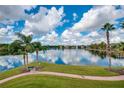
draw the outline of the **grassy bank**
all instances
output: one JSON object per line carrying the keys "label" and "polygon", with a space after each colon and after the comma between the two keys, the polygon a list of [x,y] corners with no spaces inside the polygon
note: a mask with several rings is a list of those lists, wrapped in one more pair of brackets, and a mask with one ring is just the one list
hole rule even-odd
{"label": "grassy bank", "polygon": [[[94,66],[77,66],[63,65],[52,64],[43,62],[38,63],[36,62],[29,64],[29,66],[37,66],[43,68],[39,70],[42,71],[47,71],[60,72],[74,74],[84,75],[88,75],[103,76],[110,76],[119,75],[116,73],[107,71],[104,67]],[[11,70],[10,70],[0,73],[0,80],[8,77],[22,73],[22,69],[26,68],[23,66],[22,66]]]}
{"label": "grassy bank", "polygon": [[85,88],[117,88],[115,87],[119,88],[123,88],[124,86],[124,81],[102,81],[88,80],[84,80],[71,78],[59,77],[55,76],[41,75],[28,75],[30,76],[26,76],[14,79],[5,83],[1,84],[0,87],[13,88],[82,88],[80,87]]}

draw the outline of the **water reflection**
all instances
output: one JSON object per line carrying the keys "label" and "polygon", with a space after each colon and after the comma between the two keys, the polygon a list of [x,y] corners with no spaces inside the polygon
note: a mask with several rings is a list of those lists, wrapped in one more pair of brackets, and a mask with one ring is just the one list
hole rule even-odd
{"label": "water reflection", "polygon": [[[58,64],[73,65],[92,65],[105,66],[109,66],[108,59],[106,57],[102,58],[97,55],[95,55],[88,51],[79,49],[65,49],[63,50],[48,50],[44,52],[45,51],[40,51],[39,54],[39,61],[47,62],[52,63]],[[23,63],[23,56],[21,55],[19,56],[0,56],[0,72],[3,71],[7,70],[23,65],[24,61]],[[114,66],[124,66],[124,59],[119,59],[111,58],[112,62],[111,65]],[[29,62],[32,62],[36,60],[36,54],[34,53],[30,54],[29,55]]]}

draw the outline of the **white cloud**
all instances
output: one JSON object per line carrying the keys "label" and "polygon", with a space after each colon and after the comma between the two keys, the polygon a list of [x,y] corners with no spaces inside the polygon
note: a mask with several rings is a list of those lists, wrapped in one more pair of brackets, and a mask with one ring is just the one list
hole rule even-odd
{"label": "white cloud", "polygon": [[47,34],[42,36],[39,38],[34,39],[33,41],[38,41],[45,45],[53,45],[58,44],[59,40],[58,42],[58,38],[59,38],[57,33],[55,31],[51,31],[53,32],[47,33]]}
{"label": "white cloud", "polygon": [[96,31],[94,31],[88,34],[89,37],[94,37],[99,36],[99,33]]}
{"label": "white cloud", "polygon": [[13,31],[13,26],[8,26],[5,28],[0,28],[0,43],[9,43],[17,39],[17,35],[16,37],[15,34]]}
{"label": "white cloud", "polygon": [[[86,45],[89,44],[95,43],[106,42],[106,35],[105,34],[107,33],[103,32],[99,32],[99,33],[96,31],[92,31],[94,32],[90,32],[89,34],[82,36],[82,38],[80,39],[82,43]],[[124,42],[124,33],[123,29],[117,29],[115,30],[110,32],[110,43],[118,43],[122,41]]]}
{"label": "white cloud", "polygon": [[78,17],[79,16],[75,13],[73,13],[73,20],[75,21]]}
{"label": "white cloud", "polygon": [[122,41],[124,42],[124,29],[117,29],[115,30],[110,32],[110,42],[113,43],[118,43]]}
{"label": "white cloud", "polygon": [[[75,44],[80,45],[87,45],[96,43],[105,42],[106,42],[106,33],[105,32],[91,31],[93,32],[89,31],[88,34],[84,35],[80,34],[79,32],[75,32],[67,30],[65,30],[62,34],[62,35],[61,39],[63,44],[68,44],[66,45],[70,44],[75,45]],[[117,29],[115,30],[110,32],[110,43],[118,43],[122,41],[124,41],[124,33],[123,29]]]}
{"label": "white cloud", "polygon": [[115,19],[121,18],[124,17],[124,12],[123,12],[124,10],[122,9],[116,9],[116,7],[114,6],[101,6],[99,7],[95,7],[91,8],[88,12],[84,13],[80,21],[74,24],[74,25],[71,29],[71,30],[79,32],[83,31],[92,30],[90,31],[95,30],[97,30],[101,28],[101,26],[107,22],[111,22],[116,20]]}
{"label": "white cloud", "polygon": [[29,9],[33,6],[23,6],[19,5],[21,6],[17,5],[13,6],[14,5],[1,5],[0,8],[0,19],[14,19],[12,20],[20,19],[24,19],[25,18],[27,14],[25,14],[25,9]]}
{"label": "white cloud", "polygon": [[8,34],[8,29],[4,28],[1,28],[0,31],[0,35],[6,35],[7,32]]}
{"label": "white cloud", "polygon": [[28,16],[30,17],[29,19],[31,20],[26,20],[26,23],[25,28],[22,33],[26,33],[31,32],[34,34],[42,34],[47,33],[54,30],[55,28],[63,24],[61,23],[63,22],[61,22],[64,15],[64,8],[62,7],[57,10],[55,7],[53,7],[50,9],[49,10],[46,8],[41,7],[39,12],[37,14]]}
{"label": "white cloud", "polygon": [[81,34],[77,32],[73,32],[68,30],[66,30],[62,33],[61,38],[61,40],[63,44],[67,44],[70,45],[68,44],[72,45],[76,44],[80,44],[79,40],[80,41],[79,39],[81,38]]}
{"label": "white cloud", "polygon": [[117,36],[113,38],[112,37],[111,42],[115,43],[119,43],[121,40],[121,38]]}
{"label": "white cloud", "polygon": [[33,8],[37,6],[15,6],[8,5],[6,6],[0,6],[0,19],[1,19],[0,21],[4,21],[6,19],[11,19],[11,21],[19,20],[22,19],[26,21],[25,28],[23,31],[24,34],[28,34],[26,33],[31,32],[35,34],[44,33],[45,33],[49,32],[53,30],[57,27],[64,24],[62,23],[66,21],[68,20],[66,20],[62,22],[62,18],[66,15],[64,13],[64,9],[65,8],[61,7],[58,9],[57,9],[54,7],[53,7],[50,9],[48,9],[44,7],[40,7],[40,8],[39,12],[34,15],[35,14],[31,14],[29,15],[25,13],[25,10],[29,10],[33,7]]}
{"label": "white cloud", "polygon": [[52,34],[48,34],[44,37],[47,37],[44,39],[48,39],[46,40],[53,42],[55,40],[57,40],[55,39],[59,36],[58,35],[54,30],[53,32],[50,33]]}

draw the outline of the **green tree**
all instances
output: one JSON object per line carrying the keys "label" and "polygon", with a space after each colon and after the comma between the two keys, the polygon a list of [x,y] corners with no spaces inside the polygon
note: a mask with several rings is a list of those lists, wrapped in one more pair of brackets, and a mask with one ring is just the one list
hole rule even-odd
{"label": "green tree", "polygon": [[[20,45],[23,49],[24,58],[26,58],[26,61],[28,65],[28,52],[33,52],[34,49],[34,47],[33,47],[33,43],[32,43],[32,35],[25,36],[24,34],[21,34],[21,33],[16,33],[19,38],[19,40],[17,40]],[[24,60],[25,60],[25,59]]]}
{"label": "green tree", "polygon": [[9,53],[13,55],[17,55],[21,53],[19,52],[23,49],[21,45],[19,40],[16,40],[10,44],[9,47]]}
{"label": "green tree", "polygon": [[99,47],[99,49],[104,50],[106,45],[104,42],[102,42],[98,45]]}

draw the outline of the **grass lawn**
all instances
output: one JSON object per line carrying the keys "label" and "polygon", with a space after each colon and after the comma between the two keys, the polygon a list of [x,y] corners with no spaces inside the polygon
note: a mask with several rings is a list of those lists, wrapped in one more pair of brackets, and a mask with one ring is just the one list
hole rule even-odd
{"label": "grass lawn", "polygon": [[[51,71],[58,72],[69,73],[73,74],[88,75],[103,76],[111,76],[118,75],[117,73],[111,72],[108,71],[103,68],[105,67],[93,66],[76,66],[62,65],[53,64],[42,62],[38,63],[34,62],[34,63],[29,64],[29,66],[37,66],[42,67],[41,71]],[[23,70],[24,66],[23,66],[10,70],[3,72],[0,73],[0,80],[8,77],[22,73],[22,68]]]}
{"label": "grass lawn", "polygon": [[88,80],[84,80],[71,78],[59,77],[55,76],[43,75],[28,75],[30,76],[26,76],[18,78],[12,80],[7,82],[0,85],[1,88],[5,87],[6,88],[82,88],[80,87],[85,88],[117,88],[115,87],[119,88],[123,88],[124,86],[124,81],[104,81]]}

